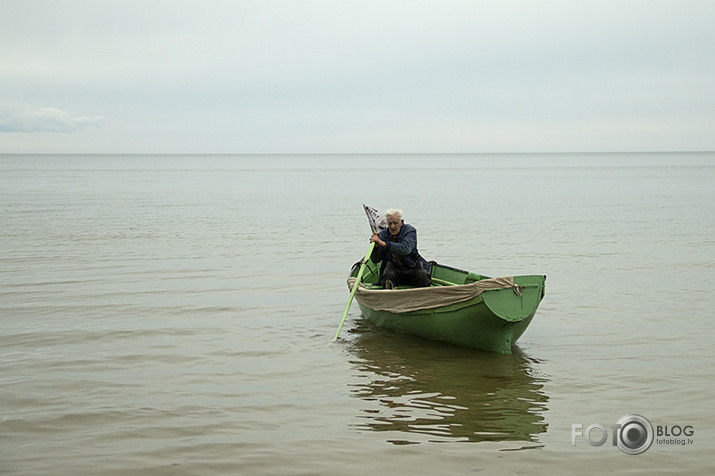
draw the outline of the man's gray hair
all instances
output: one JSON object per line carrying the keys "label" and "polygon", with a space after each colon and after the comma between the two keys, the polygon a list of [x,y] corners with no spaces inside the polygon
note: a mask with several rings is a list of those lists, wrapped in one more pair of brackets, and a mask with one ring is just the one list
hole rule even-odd
{"label": "man's gray hair", "polygon": [[398,209],[389,209],[385,212],[386,214],[386,216],[397,216],[400,220],[403,219],[403,214],[402,210]]}

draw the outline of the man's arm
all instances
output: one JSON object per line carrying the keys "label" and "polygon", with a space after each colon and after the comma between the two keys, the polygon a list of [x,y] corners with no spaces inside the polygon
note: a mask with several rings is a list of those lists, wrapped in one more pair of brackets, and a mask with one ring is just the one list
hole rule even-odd
{"label": "man's arm", "polygon": [[380,262],[384,257],[386,253],[386,244],[383,240],[378,233],[373,233],[370,239],[370,242],[374,242],[375,245],[371,254],[371,260],[376,263]]}
{"label": "man's arm", "polygon": [[386,253],[392,252],[397,256],[404,256],[410,254],[417,246],[417,236],[416,229],[412,227],[404,230],[405,232],[399,242],[392,242],[388,240],[384,249]]}

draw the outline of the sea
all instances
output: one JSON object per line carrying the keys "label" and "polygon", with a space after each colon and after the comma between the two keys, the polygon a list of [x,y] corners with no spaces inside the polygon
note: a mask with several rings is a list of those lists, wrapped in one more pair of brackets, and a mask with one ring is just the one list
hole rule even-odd
{"label": "sea", "polygon": [[[715,152],[685,153],[203,155],[0,155],[0,475],[352,475],[375,474],[712,474],[715,470]],[[332,342],[348,300],[347,274],[368,250],[370,231],[363,203],[379,209],[398,208],[418,231],[419,251],[426,259],[491,276],[546,274],[546,294],[529,328],[509,355],[455,347],[381,329],[364,320],[354,302],[336,341]]]}

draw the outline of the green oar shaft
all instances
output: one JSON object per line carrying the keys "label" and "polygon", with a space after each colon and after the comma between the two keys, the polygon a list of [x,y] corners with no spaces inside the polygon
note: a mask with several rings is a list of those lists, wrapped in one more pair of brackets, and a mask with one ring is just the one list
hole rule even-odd
{"label": "green oar shaft", "polygon": [[356,278],[355,282],[353,286],[341,320],[339,327],[333,340],[334,343],[338,338],[340,332],[349,310],[352,301],[361,281],[368,260],[371,255],[375,245],[375,242],[371,242],[368,250],[362,262]]}

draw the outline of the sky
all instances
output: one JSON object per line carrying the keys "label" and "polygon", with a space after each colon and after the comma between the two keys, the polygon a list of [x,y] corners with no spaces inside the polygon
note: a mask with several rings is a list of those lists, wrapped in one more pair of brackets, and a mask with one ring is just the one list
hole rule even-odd
{"label": "sky", "polygon": [[620,0],[366,1],[122,0],[1,0],[0,5],[0,153],[442,153],[668,151],[715,151],[715,3],[711,0]]}

